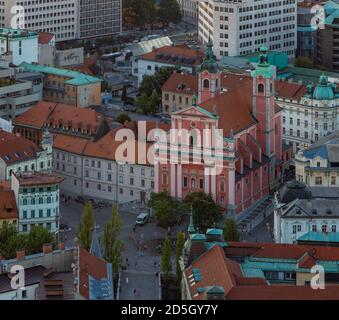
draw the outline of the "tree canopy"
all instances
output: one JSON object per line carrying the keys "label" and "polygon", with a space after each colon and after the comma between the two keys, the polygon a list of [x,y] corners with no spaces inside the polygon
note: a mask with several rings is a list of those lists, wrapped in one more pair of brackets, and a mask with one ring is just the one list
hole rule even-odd
{"label": "tree canopy", "polygon": [[55,244],[55,236],[45,228],[40,226],[33,226],[29,233],[18,233],[16,226],[10,223],[4,222],[0,230],[0,254],[6,259],[11,259],[16,257],[16,250],[26,249],[27,254],[32,254],[41,252],[43,244],[50,243],[54,246]]}
{"label": "tree canopy", "polygon": [[129,122],[131,121],[131,119],[128,114],[124,113],[122,113],[118,115],[115,120],[116,121],[122,124],[124,124],[126,121]]}
{"label": "tree canopy", "polygon": [[93,208],[91,203],[87,202],[84,207],[82,218],[80,223],[78,227],[77,236],[81,246],[88,251],[90,248],[92,240],[92,234],[94,227]]}
{"label": "tree canopy", "polygon": [[112,215],[111,219],[107,221],[104,227],[103,243],[104,245],[104,257],[106,261],[112,263],[113,271],[115,273],[119,272],[120,266],[121,255],[123,248],[123,243],[120,238],[121,227],[122,221],[121,223],[121,218],[117,207],[113,207],[112,211]]}
{"label": "tree canopy", "polygon": [[176,248],[176,279],[178,288],[180,288],[181,280],[182,276],[182,272],[180,264],[180,259],[183,254],[184,247],[185,241],[185,235],[183,232],[179,232],[177,235]]}
{"label": "tree canopy", "polygon": [[186,203],[192,206],[194,222],[197,226],[201,227],[206,228],[212,227],[214,224],[219,222],[222,218],[222,208],[216,204],[211,195],[212,194],[207,194],[203,192],[192,192],[188,193],[185,199],[185,203]]}
{"label": "tree canopy", "polygon": [[226,218],[224,224],[224,240],[227,241],[239,241],[240,237],[235,220],[230,218]]}
{"label": "tree canopy", "polygon": [[170,278],[171,264],[171,247],[169,238],[168,237],[164,240],[163,244],[161,260],[161,267],[163,274],[163,278],[165,283],[169,283],[168,282]]}

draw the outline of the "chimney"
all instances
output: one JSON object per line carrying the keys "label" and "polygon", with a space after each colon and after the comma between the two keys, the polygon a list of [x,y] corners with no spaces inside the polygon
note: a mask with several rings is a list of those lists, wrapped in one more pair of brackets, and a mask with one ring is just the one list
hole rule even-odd
{"label": "chimney", "polygon": [[53,251],[53,247],[52,244],[44,244],[43,246],[43,250],[42,248],[44,254],[47,254],[52,252]]}
{"label": "chimney", "polygon": [[16,251],[16,256],[17,260],[21,260],[25,258],[25,250],[23,249],[19,250]]}
{"label": "chimney", "polygon": [[59,245],[59,250],[61,250],[61,251],[65,250],[65,242],[60,242]]}

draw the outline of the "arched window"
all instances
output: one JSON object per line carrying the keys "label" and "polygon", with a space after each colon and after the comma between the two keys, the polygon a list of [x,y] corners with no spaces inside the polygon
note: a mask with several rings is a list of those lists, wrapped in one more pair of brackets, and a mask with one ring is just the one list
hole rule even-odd
{"label": "arched window", "polygon": [[43,198],[41,196],[39,199],[39,204],[43,204]]}
{"label": "arched window", "polygon": [[195,189],[196,183],[196,182],[195,178],[192,178],[191,181],[191,189]]}
{"label": "arched window", "polygon": [[258,86],[258,92],[263,93],[264,91],[264,85],[260,83]]}
{"label": "arched window", "polygon": [[189,142],[190,147],[193,147],[194,143],[194,137],[192,136],[190,136],[190,144]]}
{"label": "arched window", "polygon": [[27,205],[27,199],[25,199],[27,198],[23,199],[23,205]]}
{"label": "arched window", "polygon": [[203,83],[203,87],[205,88],[209,88],[210,86],[209,80],[208,79],[204,79]]}

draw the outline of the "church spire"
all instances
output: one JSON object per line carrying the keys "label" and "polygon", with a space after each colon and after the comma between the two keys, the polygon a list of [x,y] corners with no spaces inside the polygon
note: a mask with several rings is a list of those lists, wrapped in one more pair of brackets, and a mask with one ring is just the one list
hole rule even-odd
{"label": "church spire", "polygon": [[208,72],[213,73],[217,73],[218,71],[218,65],[216,61],[216,57],[213,52],[213,43],[210,37],[209,36],[208,44],[207,42],[205,56],[203,60],[203,62],[201,66],[201,71],[207,70]]}

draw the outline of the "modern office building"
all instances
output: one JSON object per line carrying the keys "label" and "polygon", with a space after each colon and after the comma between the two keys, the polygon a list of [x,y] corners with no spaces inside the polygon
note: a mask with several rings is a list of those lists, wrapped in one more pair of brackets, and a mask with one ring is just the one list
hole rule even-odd
{"label": "modern office building", "polygon": [[260,47],[264,45],[270,50],[282,51],[288,54],[290,60],[294,59],[297,43],[297,0],[263,0],[259,1],[253,0],[241,1],[233,0],[227,1],[207,0],[199,2],[199,38],[205,45],[208,41],[209,37],[212,39],[216,57],[220,59],[223,56],[237,56],[260,51]]}
{"label": "modern office building", "polygon": [[90,38],[106,36],[112,35],[121,32],[122,28],[122,0],[79,0],[78,6],[79,10],[79,31],[78,38],[82,39],[85,38]]}
{"label": "modern office building", "polygon": [[31,1],[13,0],[0,1],[0,25],[3,27],[14,27],[13,23],[17,25],[16,28],[36,31],[49,32],[55,34],[56,41],[62,41],[74,39],[77,37],[77,23],[78,25],[79,0],[65,0],[61,1],[57,0],[43,1],[39,1],[35,0]]}
{"label": "modern office building", "polygon": [[122,27],[122,0],[56,0],[42,1],[35,0],[31,1],[13,0],[0,1],[0,27],[13,27],[17,28],[50,33],[54,34],[56,42],[63,41],[88,38],[105,36],[115,34],[121,31]]}

